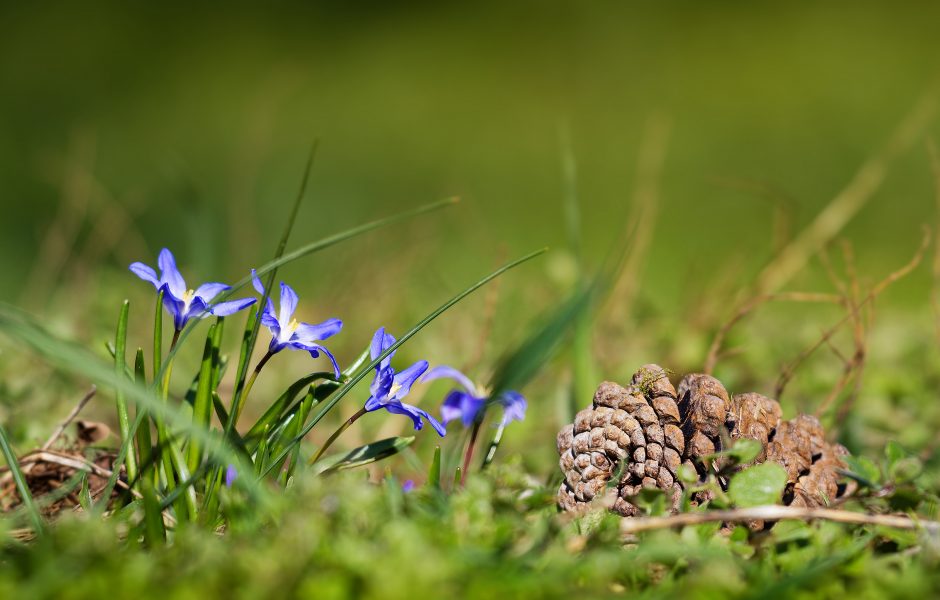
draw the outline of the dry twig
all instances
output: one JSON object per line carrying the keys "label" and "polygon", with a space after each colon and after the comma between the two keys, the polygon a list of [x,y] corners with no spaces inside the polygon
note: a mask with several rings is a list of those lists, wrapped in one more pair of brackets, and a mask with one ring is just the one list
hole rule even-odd
{"label": "dry twig", "polygon": [[673,516],[657,517],[634,517],[621,519],[620,530],[623,535],[630,535],[646,531],[679,527],[714,522],[748,523],[753,521],[802,520],[825,520],[849,524],[872,525],[911,530],[924,530],[933,535],[940,535],[940,522],[916,520],[906,516],[869,514],[826,508],[808,508],[769,505],[757,507],[710,511],[699,513],[681,513]]}
{"label": "dry twig", "polygon": [[704,366],[704,373],[711,375],[721,355],[721,349],[730,330],[750,313],[763,304],[772,301],[809,302],[840,303],[841,299],[836,295],[807,292],[783,292],[785,293],[767,294],[758,296],[745,303],[735,314],[717,333],[710,347]]}
{"label": "dry twig", "polygon": [[775,397],[779,400],[786,386],[792,378],[797,368],[820,347],[827,343],[843,324],[851,320],[865,306],[872,302],[888,287],[914,270],[920,263],[930,243],[930,230],[925,228],[921,244],[912,259],[901,268],[891,273],[872,288],[867,295],[852,306],[846,315],[822,334],[819,340],[798,355],[796,359],[784,367],[776,384]]}

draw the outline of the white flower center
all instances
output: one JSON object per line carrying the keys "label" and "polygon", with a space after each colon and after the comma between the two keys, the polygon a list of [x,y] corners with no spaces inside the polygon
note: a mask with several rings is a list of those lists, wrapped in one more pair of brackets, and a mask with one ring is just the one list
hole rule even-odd
{"label": "white flower center", "polygon": [[192,302],[195,297],[195,291],[189,288],[183,295],[182,300],[184,304],[184,313],[188,312],[189,309]]}
{"label": "white flower center", "polygon": [[290,340],[296,330],[300,325],[296,319],[292,319],[286,326],[282,328],[279,337],[281,342],[285,342]]}
{"label": "white flower center", "polygon": [[401,390],[403,386],[399,383],[393,383],[389,391],[388,396],[391,397],[396,396],[397,392]]}

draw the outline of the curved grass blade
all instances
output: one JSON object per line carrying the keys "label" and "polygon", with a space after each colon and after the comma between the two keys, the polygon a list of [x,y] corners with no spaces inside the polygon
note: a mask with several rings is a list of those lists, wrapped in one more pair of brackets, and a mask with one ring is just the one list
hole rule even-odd
{"label": "curved grass blade", "polygon": [[[276,268],[271,268],[264,286],[264,292],[254,312],[255,318],[249,320],[250,326],[250,331],[246,328],[246,337],[242,350],[242,359],[239,363],[235,381],[235,391],[233,395],[229,413],[229,417],[225,424],[225,435],[231,434],[235,429],[243,400],[250,359],[254,350],[261,324],[259,316],[266,305],[276,276]],[[284,253],[304,196],[315,156],[318,142],[315,140],[311,148],[299,191],[292,206],[285,228],[274,255],[275,261],[281,258]],[[210,304],[214,304],[224,299],[229,294],[223,294],[223,296]]]}
{"label": "curved grass blade", "polygon": [[21,469],[17,458],[9,442],[5,429],[0,424],[0,448],[8,465],[24,507],[28,513],[34,529],[37,534],[41,534],[44,529],[44,523]]}
{"label": "curved grass blade", "polygon": [[[271,464],[277,464],[289,453],[292,446],[299,443],[328,412],[357,384],[383,360],[438,317],[469,295],[504,273],[546,252],[547,248],[530,253],[503,266],[472,285],[452,298],[430,313],[374,360],[369,363],[331,395],[325,405],[315,416],[287,446]],[[261,476],[267,475],[271,471],[269,467]]]}
{"label": "curved grass blade", "polygon": [[320,460],[317,464],[317,474],[326,474],[354,468],[373,463],[397,454],[412,444],[416,440],[415,436],[388,438],[359,447],[345,454],[331,455]]}
{"label": "curved grass blade", "polygon": [[[513,351],[504,357],[497,368],[491,381],[490,387],[493,391],[491,398],[498,398],[501,393],[521,388],[531,380],[545,364],[549,362],[558,350],[570,327],[578,321],[592,304],[594,295],[594,286],[582,286],[577,289],[565,302],[554,311],[541,327],[537,328]],[[481,467],[486,468],[492,461],[503,435],[505,426],[500,424],[484,456]]]}
{"label": "curved grass blade", "polygon": [[[362,224],[339,233],[305,245],[263,265],[256,269],[259,277],[305,256],[314,253],[355,237],[383,227],[389,226],[404,220],[455,205],[460,199],[456,197],[451,197],[410,210]],[[216,297],[210,305],[223,301],[251,282],[250,276],[246,276],[236,282],[230,289]],[[199,322],[193,320],[182,332],[176,347],[169,354],[173,356],[184,340]]]}
{"label": "curved grass blade", "polygon": [[293,383],[284,391],[256,422],[243,437],[249,445],[258,439],[265,427],[270,427],[273,432],[280,424],[280,420],[286,410],[290,407],[297,396],[315,381],[320,380],[333,380],[334,376],[333,372],[315,372],[304,376]]}
{"label": "curved grass blade", "polygon": [[[65,371],[78,374],[106,385],[121,389],[128,399],[138,405],[138,416],[131,428],[131,435],[135,433],[146,413],[157,415],[178,431],[198,440],[204,445],[206,453],[218,463],[236,465],[248,472],[250,465],[246,465],[243,456],[235,450],[217,433],[194,425],[186,412],[166,405],[151,387],[140,387],[125,377],[117,377],[113,368],[83,347],[53,336],[20,309],[0,302],[0,331],[15,341],[31,348],[51,364]],[[247,477],[243,486],[252,496],[255,501],[262,502],[267,501],[269,491]],[[126,454],[129,439],[123,441],[117,462],[122,460],[121,453]],[[119,470],[114,469],[115,479]]]}

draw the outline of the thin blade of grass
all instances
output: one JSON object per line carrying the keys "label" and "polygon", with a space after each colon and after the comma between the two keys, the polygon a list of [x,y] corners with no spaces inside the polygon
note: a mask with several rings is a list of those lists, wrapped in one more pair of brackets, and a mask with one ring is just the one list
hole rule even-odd
{"label": "thin blade of grass", "polygon": [[24,507],[28,514],[34,529],[37,534],[41,534],[44,529],[44,523],[37,506],[20,467],[19,462],[11,446],[5,429],[0,424],[0,448],[8,465],[18,492]]}
{"label": "thin blade of grass", "polygon": [[[430,313],[374,360],[367,365],[331,395],[325,405],[315,416],[287,446],[275,460],[277,464],[290,450],[292,446],[299,443],[328,412],[382,361],[438,317],[465,298],[497,277],[514,268],[545,253],[547,249],[543,249],[530,253],[503,266],[472,285],[452,298]],[[271,469],[267,469],[262,475],[266,476]]]}
{"label": "thin blade of grass", "polygon": [[[136,433],[145,412],[160,416],[169,425],[192,438],[198,438],[205,447],[205,452],[218,463],[235,464],[243,469],[249,466],[244,464],[244,457],[227,445],[221,435],[194,425],[186,411],[166,405],[153,389],[141,387],[124,377],[117,377],[113,368],[80,346],[52,335],[30,317],[15,307],[0,302],[0,331],[13,340],[33,349],[37,354],[64,371],[74,373],[116,388],[120,388],[128,399],[144,410],[138,412],[138,416],[131,428],[131,434]],[[243,487],[250,493],[255,501],[265,501],[268,493],[266,489],[252,481],[246,481]],[[124,440],[117,459],[119,464],[127,450],[128,440]],[[119,470],[115,469],[113,477],[117,476]]]}
{"label": "thin blade of grass", "polygon": [[[125,377],[127,368],[126,359],[126,347],[129,312],[129,301],[125,300],[122,304],[115,337],[115,376],[121,378]],[[122,390],[118,388],[114,391],[120,432],[122,440],[132,439],[130,432],[130,422],[127,403]],[[137,458],[133,443],[131,443],[124,463],[129,480],[133,481],[137,479]],[[119,469],[121,464],[116,464],[114,468]]]}
{"label": "thin blade of grass", "polygon": [[[264,292],[255,312],[255,318],[251,323],[250,333],[246,329],[247,337],[244,343],[242,352],[245,360],[240,360],[236,374],[235,385],[235,390],[229,412],[229,418],[225,425],[225,433],[229,434],[234,431],[244,398],[244,394],[250,359],[253,353],[260,328],[260,315],[267,303],[276,276],[277,266],[269,270],[267,280],[264,286]],[[298,193],[293,204],[282,235],[274,255],[275,261],[283,257],[306,191],[318,144],[315,140],[311,149]],[[259,277],[264,273],[259,272]],[[216,302],[221,301],[220,297]]]}
{"label": "thin blade of grass", "polygon": [[[153,463],[153,452],[150,423],[146,410],[138,405],[137,412],[140,419],[140,424],[137,428],[136,434],[138,448],[140,472],[138,476],[142,479],[150,478],[152,482],[156,482],[153,478],[154,468]],[[145,366],[143,350],[138,348],[135,359],[135,382],[140,386],[146,386]]]}
{"label": "thin blade of grass", "polygon": [[[204,349],[193,406],[193,421],[194,425],[208,429],[210,425],[212,406],[211,398],[215,350],[215,334],[218,326],[214,323],[209,329],[206,339]],[[202,449],[197,440],[191,440],[187,449],[187,466],[191,473],[197,471],[202,459]]]}
{"label": "thin blade of grass", "polygon": [[435,450],[428,476],[428,485],[439,490],[441,486],[441,447],[438,445]]}

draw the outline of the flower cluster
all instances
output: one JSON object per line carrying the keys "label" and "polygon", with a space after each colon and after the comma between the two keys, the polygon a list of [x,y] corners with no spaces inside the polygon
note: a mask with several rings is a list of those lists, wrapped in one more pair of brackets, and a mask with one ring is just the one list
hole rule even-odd
{"label": "flower cluster", "polygon": [[[446,435],[446,425],[457,418],[466,427],[479,425],[488,406],[498,403],[503,409],[501,425],[525,418],[526,400],[516,391],[503,391],[494,396],[476,385],[465,375],[452,367],[440,366],[429,370],[429,361],[421,360],[400,371],[396,371],[391,364],[395,351],[385,354],[397,340],[382,327],[375,332],[369,350],[372,361],[382,358],[376,366],[369,397],[363,408],[363,414],[381,409],[411,418],[415,429],[421,430],[425,421],[441,436]],[[216,316],[228,316],[254,305],[257,298],[212,302],[221,294],[232,288],[222,283],[206,283],[190,290],[177,267],[172,252],[163,248],[158,257],[159,277],[154,269],[140,262],[130,264],[130,270],[162,293],[165,310],[173,317],[175,330],[178,334],[190,320]],[[254,288],[267,302],[260,312],[260,322],[272,334],[267,353],[256,368],[256,374],[271,356],[285,349],[302,350],[317,358],[322,354],[330,361],[336,380],[341,378],[341,370],[335,356],[320,343],[342,331],[343,322],[335,317],[314,325],[294,319],[299,297],[292,287],[281,281],[279,291],[278,309],[253,268],[251,279]],[[455,380],[460,387],[448,393],[441,407],[441,420],[436,419],[425,410],[403,401],[418,381],[426,382],[443,378]],[[230,486],[237,474],[231,466],[226,475],[226,484]]]}

